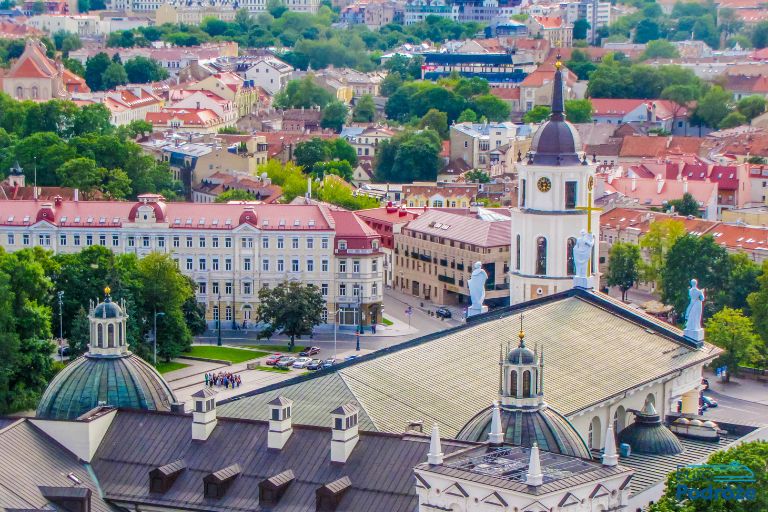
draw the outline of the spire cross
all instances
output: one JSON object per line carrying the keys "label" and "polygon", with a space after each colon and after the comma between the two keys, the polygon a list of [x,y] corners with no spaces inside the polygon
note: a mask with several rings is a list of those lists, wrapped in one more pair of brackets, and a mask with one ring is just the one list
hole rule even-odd
{"label": "spire cross", "polygon": [[587,212],[587,232],[592,235],[592,212],[601,211],[603,210],[601,208],[597,208],[593,206],[593,198],[594,178],[590,175],[587,186],[588,190],[587,206],[577,206],[575,209]]}

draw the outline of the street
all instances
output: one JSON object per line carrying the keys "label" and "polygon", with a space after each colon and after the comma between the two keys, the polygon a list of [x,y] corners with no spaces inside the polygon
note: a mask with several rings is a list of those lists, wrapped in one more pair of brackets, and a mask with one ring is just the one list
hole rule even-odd
{"label": "street", "polygon": [[743,424],[768,425],[768,405],[760,403],[732,397],[713,391],[707,391],[706,394],[718,401],[718,407],[709,409],[703,413],[704,418],[719,421]]}

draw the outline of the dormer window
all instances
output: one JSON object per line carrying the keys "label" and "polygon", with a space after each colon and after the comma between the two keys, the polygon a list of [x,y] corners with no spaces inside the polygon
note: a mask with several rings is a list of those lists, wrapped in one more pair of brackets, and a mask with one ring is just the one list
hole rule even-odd
{"label": "dormer window", "polygon": [[347,243],[345,240],[341,240],[338,242],[338,246],[339,250],[347,250]]}

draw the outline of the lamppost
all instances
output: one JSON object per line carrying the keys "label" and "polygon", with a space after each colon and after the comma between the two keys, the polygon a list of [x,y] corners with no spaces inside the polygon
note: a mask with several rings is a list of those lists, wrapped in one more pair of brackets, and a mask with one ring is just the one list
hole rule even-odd
{"label": "lamppost", "polygon": [[157,318],[162,316],[166,316],[164,312],[157,312],[156,309],[154,313],[153,338],[153,363],[156,367],[157,361]]}
{"label": "lamppost", "polygon": [[338,304],[337,303],[335,307],[336,307],[334,315],[334,359],[336,359],[337,355],[337,328],[339,320],[339,314],[343,311],[338,308]]}
{"label": "lamppost", "polygon": [[356,351],[360,351],[360,336],[363,332],[364,327],[363,324],[363,303],[362,299],[363,289],[363,284],[358,284],[358,303],[359,325],[360,323],[358,332],[356,336]]}
{"label": "lamppost", "polygon": [[218,346],[222,346],[221,328],[221,317],[222,313],[221,308],[221,295],[219,292],[218,297],[218,305],[217,326],[218,330],[217,339],[217,344]]}
{"label": "lamppost", "polygon": [[62,314],[63,308],[63,298],[64,292],[60,290],[57,294],[58,299],[60,327],[59,346],[61,361],[63,362],[64,359],[62,342],[63,344],[63,312]]}

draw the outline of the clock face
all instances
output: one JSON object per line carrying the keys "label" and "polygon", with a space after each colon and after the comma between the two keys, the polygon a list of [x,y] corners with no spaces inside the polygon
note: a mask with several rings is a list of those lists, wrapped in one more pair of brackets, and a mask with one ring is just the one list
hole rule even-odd
{"label": "clock face", "polygon": [[541,177],[537,182],[538,189],[542,192],[548,192],[551,188],[551,183],[550,179],[546,177]]}

